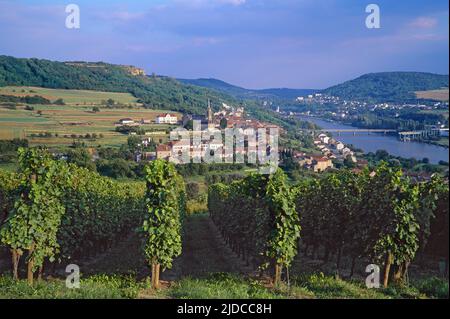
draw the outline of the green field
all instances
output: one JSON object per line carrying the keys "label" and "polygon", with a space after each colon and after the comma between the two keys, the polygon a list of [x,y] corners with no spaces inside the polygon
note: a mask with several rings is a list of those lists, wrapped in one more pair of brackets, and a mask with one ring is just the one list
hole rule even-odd
{"label": "green field", "polygon": [[9,86],[4,87],[0,87],[0,95],[9,95],[22,97],[27,96],[32,96],[36,95],[41,96],[53,102],[58,99],[63,99],[66,104],[73,105],[100,105],[104,101],[111,99],[118,103],[126,105],[137,105],[137,99],[128,93],[105,92],[84,90],[75,90],[53,89],[23,86],[24,87]]}
{"label": "green field", "polygon": [[[80,135],[97,134],[97,139],[82,139],[86,144],[92,146],[102,145],[119,146],[126,142],[128,136],[115,131],[116,123],[122,118],[131,118],[136,121],[143,119],[153,121],[157,115],[165,111],[144,109],[135,103],[136,99],[129,94],[92,91],[70,90],[59,90],[25,87],[0,87],[0,94],[37,94],[51,100],[63,98],[67,105],[32,105],[33,110],[26,110],[25,105],[19,104],[15,108],[0,105],[0,139],[27,138],[31,145],[64,146],[72,144],[75,134],[78,139]],[[126,103],[130,106],[110,108],[101,104],[105,100],[111,98],[120,103]],[[155,124],[147,124],[142,126],[144,129],[164,132],[170,126]],[[157,139],[167,140],[166,133],[151,136]],[[53,137],[39,137],[39,134],[50,132]],[[93,105],[97,105],[101,112],[93,112]],[[21,93],[24,89],[27,93]]]}

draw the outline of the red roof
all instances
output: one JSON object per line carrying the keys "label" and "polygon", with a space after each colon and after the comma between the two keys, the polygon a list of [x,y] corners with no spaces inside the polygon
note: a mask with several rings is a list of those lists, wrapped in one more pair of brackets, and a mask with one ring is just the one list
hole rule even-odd
{"label": "red roof", "polygon": [[160,114],[156,116],[159,117],[165,117],[169,116],[172,117],[176,117],[176,115],[170,113],[166,113],[164,114]]}
{"label": "red roof", "polygon": [[171,149],[169,145],[165,144],[158,144],[156,148],[157,152],[171,151]]}

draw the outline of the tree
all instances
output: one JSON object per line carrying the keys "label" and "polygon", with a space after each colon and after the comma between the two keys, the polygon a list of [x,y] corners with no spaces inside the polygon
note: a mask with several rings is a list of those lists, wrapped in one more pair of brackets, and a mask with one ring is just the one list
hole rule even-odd
{"label": "tree", "polygon": [[55,100],[53,104],[58,105],[65,105],[65,103],[63,99],[60,98],[56,100],[56,102]]}
{"label": "tree", "polygon": [[95,171],[96,169],[96,164],[93,162],[91,154],[84,148],[77,147],[68,151],[67,156],[67,161],[68,163],[72,163],[80,167],[84,167],[90,169],[88,170]]}
{"label": "tree", "polygon": [[188,120],[184,127],[186,130],[193,130],[193,120],[189,120],[189,122]]}
{"label": "tree", "polygon": [[127,144],[130,150],[134,151],[138,149],[139,148],[141,143],[142,143],[142,139],[140,137],[136,136],[129,136],[127,140]]}
{"label": "tree", "polygon": [[387,160],[389,159],[389,153],[385,150],[377,150],[375,154],[376,158],[380,161]]}
{"label": "tree", "polygon": [[160,269],[172,268],[173,259],[181,254],[181,222],[184,211],[184,204],[183,200],[185,191],[183,180],[177,173],[173,164],[162,160],[157,160],[152,162],[145,168],[146,174],[147,191],[146,196],[146,215],[142,226],[142,230],[145,240],[145,246],[144,251],[147,259],[151,266],[151,270],[152,288],[159,289],[159,283]]}
{"label": "tree", "polygon": [[92,110],[94,113],[100,112],[100,108],[96,106],[94,106]]}
{"label": "tree", "polygon": [[344,160],[343,164],[344,164],[345,167],[350,169],[356,167],[356,163],[352,161],[352,156],[348,155]]}
{"label": "tree", "polygon": [[97,167],[99,172],[103,175],[108,176],[114,178],[134,178],[135,174],[132,169],[131,164],[135,164],[120,158],[117,158],[109,160],[101,160],[97,162]]}

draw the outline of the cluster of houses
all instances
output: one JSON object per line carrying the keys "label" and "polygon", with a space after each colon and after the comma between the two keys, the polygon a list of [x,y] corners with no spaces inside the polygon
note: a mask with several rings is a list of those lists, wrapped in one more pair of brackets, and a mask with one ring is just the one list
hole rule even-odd
{"label": "cluster of houses", "polygon": [[177,141],[171,141],[166,144],[161,144],[157,145],[156,150],[156,157],[159,159],[171,160],[173,157],[177,157],[181,158],[185,154],[189,155],[189,160],[193,159],[197,159],[200,161],[209,153],[208,155],[215,156],[221,160],[223,160],[225,156],[223,150],[223,145],[222,141],[209,140],[200,140],[197,142],[193,142],[189,139],[184,139]]}
{"label": "cluster of houses", "polygon": [[294,153],[294,157],[301,167],[312,170],[318,173],[323,172],[334,167],[331,158],[321,155],[309,155],[304,153],[298,152]]}
{"label": "cluster of houses", "polygon": [[316,94],[312,94],[305,96],[307,97],[301,96],[297,97],[296,100],[296,101],[301,103],[304,102],[311,102],[317,100],[322,100],[325,96],[321,93],[314,93]]}
{"label": "cluster of houses", "polygon": [[[439,109],[448,110],[449,102],[437,101],[432,102],[428,101],[424,101],[420,103],[369,103],[365,101],[340,99],[340,97],[318,93],[314,94],[311,94],[307,96],[301,96],[296,98],[296,101],[301,104],[333,105],[336,110],[335,112],[329,112],[319,108],[320,111],[306,112],[307,115],[313,114],[318,115],[323,115],[326,113],[330,113],[336,119],[347,118],[363,112],[374,112],[377,110],[394,110],[413,109],[428,110]],[[400,116],[400,113],[396,113],[396,117]]]}
{"label": "cluster of houses", "polygon": [[244,145],[236,146],[231,154],[226,151],[222,140],[211,139],[207,134],[203,135],[201,139],[183,139],[176,141],[171,141],[166,144],[158,144],[156,151],[156,158],[169,160],[175,156],[180,156],[188,153],[191,159],[202,159],[206,156],[213,156],[217,159],[224,160],[230,159],[239,154],[244,156],[257,151],[258,130],[264,129],[267,132],[266,137],[266,142],[269,148],[275,141],[272,140],[273,136],[270,133],[270,129],[282,130],[279,126],[251,119],[245,117],[243,107],[236,108],[223,104],[222,108],[219,112],[213,113],[209,100],[206,116],[184,115],[182,119],[183,127],[190,121],[199,121],[201,130],[213,131],[221,130],[225,128],[232,128],[239,129],[243,136],[248,136],[253,135],[255,139],[247,139]]}
{"label": "cluster of houses", "polygon": [[322,132],[314,141],[314,143],[318,149],[320,149],[321,153],[325,156],[331,159],[340,159],[342,160],[350,158],[355,164],[357,161],[356,156],[352,150],[343,143],[335,139],[331,138],[327,135]]}
{"label": "cluster of houses", "polygon": [[[247,141],[241,145],[233,145],[233,149],[226,150],[223,140],[210,139],[208,138],[191,139],[191,138],[172,141],[165,144],[159,144],[156,148],[156,159],[173,160],[177,158],[184,161],[183,156],[187,156],[188,161],[200,162],[205,160],[206,157],[213,158],[215,162],[231,162],[235,161],[235,157],[239,155],[243,159],[250,156],[254,156],[256,162],[258,147],[257,137],[255,140]],[[266,135],[268,140],[266,146],[265,155],[270,156],[271,146],[275,141],[270,138],[270,135]]]}
{"label": "cluster of houses", "polygon": [[357,164],[358,168],[362,164],[364,167],[364,163],[360,163],[353,151],[341,142],[334,139],[323,133],[322,132],[313,142],[321,154],[308,154],[301,152],[283,150],[291,154],[293,159],[302,167],[319,173],[334,168],[333,161],[336,160],[343,160],[348,159]]}

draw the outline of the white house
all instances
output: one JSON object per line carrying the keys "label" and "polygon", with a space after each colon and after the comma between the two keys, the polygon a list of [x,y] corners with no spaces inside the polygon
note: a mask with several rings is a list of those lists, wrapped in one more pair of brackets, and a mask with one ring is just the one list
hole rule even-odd
{"label": "white house", "polygon": [[133,124],[135,123],[133,119],[129,118],[122,118],[124,119],[120,119],[119,122],[122,125],[126,125]]}
{"label": "white house", "polygon": [[176,115],[168,113],[164,114],[159,114],[156,118],[155,122],[158,124],[176,124],[178,121]]}
{"label": "white house", "polygon": [[345,145],[343,143],[339,142],[336,144],[336,149],[339,151],[345,148]]}
{"label": "white house", "polygon": [[347,147],[343,148],[340,152],[345,155],[349,155],[351,153],[351,149]]}
{"label": "white house", "polygon": [[327,135],[322,133],[323,134],[321,134],[318,136],[319,138],[322,142],[322,143],[327,144],[329,143],[330,139]]}

